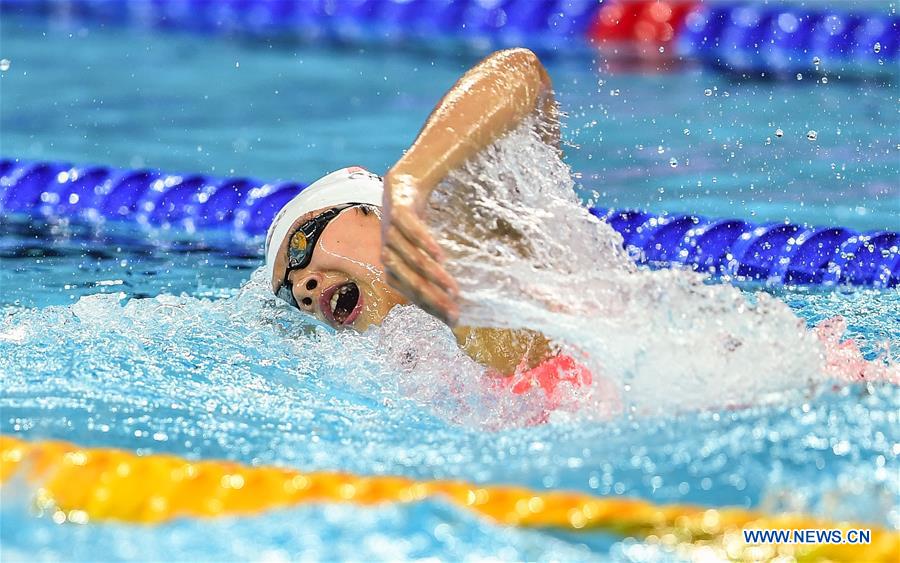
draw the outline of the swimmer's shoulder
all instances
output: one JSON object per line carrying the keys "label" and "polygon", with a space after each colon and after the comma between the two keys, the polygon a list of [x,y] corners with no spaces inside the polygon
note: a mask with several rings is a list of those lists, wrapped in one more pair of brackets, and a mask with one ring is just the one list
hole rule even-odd
{"label": "swimmer's shoulder", "polygon": [[461,326],[453,328],[453,332],[461,349],[474,360],[500,374],[509,375],[524,369],[530,369],[558,353],[557,347],[548,339],[538,332],[529,330],[519,330],[479,327],[470,327]]}

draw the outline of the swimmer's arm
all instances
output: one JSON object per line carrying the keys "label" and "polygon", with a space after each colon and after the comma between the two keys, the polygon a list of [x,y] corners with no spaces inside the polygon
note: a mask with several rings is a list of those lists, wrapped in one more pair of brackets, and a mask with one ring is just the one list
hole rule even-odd
{"label": "swimmer's arm", "polygon": [[423,216],[429,195],[449,172],[517,126],[527,117],[536,113],[540,116],[540,133],[548,144],[559,147],[559,129],[557,108],[548,74],[534,53],[525,48],[495,52],[466,73],[443,98],[432,112],[411,148],[388,172],[385,178],[383,233],[383,256],[390,282],[412,301],[452,325],[456,323],[459,311],[455,301],[458,291],[457,284],[442,266],[443,253],[424,223]]}
{"label": "swimmer's arm", "polygon": [[[539,110],[547,123],[545,141],[559,147],[559,130],[556,106],[549,75],[534,53],[526,49],[511,49],[494,53],[469,70],[437,104],[411,147],[389,172],[388,176],[398,188],[404,187],[404,180],[414,182],[413,190],[430,192],[450,171],[459,167],[468,159],[517,126],[527,117]],[[398,199],[404,194],[398,193],[394,199]]]}

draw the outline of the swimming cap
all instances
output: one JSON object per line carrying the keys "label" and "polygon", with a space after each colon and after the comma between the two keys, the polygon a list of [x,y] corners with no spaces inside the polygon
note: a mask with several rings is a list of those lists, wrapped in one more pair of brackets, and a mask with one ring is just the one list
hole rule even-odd
{"label": "swimming cap", "polygon": [[293,224],[299,217],[312,211],[349,203],[361,203],[382,207],[383,182],[381,177],[359,166],[354,166],[341,169],[326,175],[305,188],[278,212],[268,229],[265,246],[265,251],[267,279],[271,280],[277,252]]}

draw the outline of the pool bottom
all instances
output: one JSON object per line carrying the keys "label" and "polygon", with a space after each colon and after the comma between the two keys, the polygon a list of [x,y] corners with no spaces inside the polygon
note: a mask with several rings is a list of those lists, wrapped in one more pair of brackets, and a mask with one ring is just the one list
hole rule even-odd
{"label": "pool bottom", "polygon": [[[315,505],[275,511],[258,516],[209,520],[182,519],[155,526],[130,525],[121,523],[57,524],[49,516],[37,518],[20,504],[13,506],[7,497],[0,512],[4,561],[22,561],[97,560],[101,553],[104,560],[184,561],[261,560],[269,561],[410,560],[425,558],[445,560],[481,560],[488,559],[549,561],[553,560],[586,561],[603,559],[585,547],[553,538],[539,532],[502,527],[454,508],[441,501],[424,501],[406,506],[390,505],[369,507],[335,504]],[[600,544],[605,548],[614,542],[608,540]]]}

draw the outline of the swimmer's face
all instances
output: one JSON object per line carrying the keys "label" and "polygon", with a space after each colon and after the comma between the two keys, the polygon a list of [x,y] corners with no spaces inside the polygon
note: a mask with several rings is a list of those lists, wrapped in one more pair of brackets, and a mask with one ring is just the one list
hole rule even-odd
{"label": "swimmer's face", "polygon": [[[293,296],[301,310],[336,328],[353,328],[361,331],[373,324],[379,324],[395,305],[407,303],[405,299],[387,283],[381,258],[381,238],[380,219],[376,210],[370,207],[353,207],[343,211],[326,225],[317,241],[308,266],[289,272],[288,280]],[[288,264],[289,235],[281,244],[275,261],[272,282],[273,291],[278,292]],[[326,208],[303,215],[294,222],[288,232],[292,234],[300,226],[327,210]]]}

